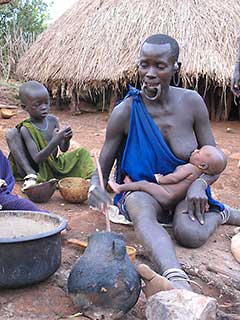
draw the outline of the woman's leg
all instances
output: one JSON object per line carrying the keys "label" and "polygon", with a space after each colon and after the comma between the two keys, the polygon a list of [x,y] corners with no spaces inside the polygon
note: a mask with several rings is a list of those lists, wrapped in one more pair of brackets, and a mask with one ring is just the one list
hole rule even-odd
{"label": "woman's leg", "polygon": [[[147,193],[137,191],[130,194],[125,200],[126,208],[133,223],[135,231],[142,242],[152,261],[153,261],[157,264],[159,273],[165,273],[169,270],[174,269],[181,270],[181,267],[177,259],[173,243],[168,233],[159,223],[157,219],[161,214],[165,214],[157,201]],[[176,287],[183,287],[190,290],[192,289],[186,280],[182,279],[179,281],[173,281],[173,285]]]}

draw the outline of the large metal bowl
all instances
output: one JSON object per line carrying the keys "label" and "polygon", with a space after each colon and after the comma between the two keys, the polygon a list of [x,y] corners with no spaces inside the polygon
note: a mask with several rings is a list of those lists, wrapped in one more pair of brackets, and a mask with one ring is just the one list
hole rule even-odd
{"label": "large metal bowl", "polygon": [[36,222],[41,222],[43,226],[45,222],[53,225],[53,228],[45,232],[43,232],[26,236],[12,237],[0,237],[0,288],[15,288],[24,286],[39,282],[44,280],[54,273],[59,267],[61,263],[61,231],[65,229],[67,224],[66,220],[54,214],[42,212],[22,211],[0,211],[0,218],[4,217],[5,220],[10,216],[18,218],[19,217],[33,220]]}

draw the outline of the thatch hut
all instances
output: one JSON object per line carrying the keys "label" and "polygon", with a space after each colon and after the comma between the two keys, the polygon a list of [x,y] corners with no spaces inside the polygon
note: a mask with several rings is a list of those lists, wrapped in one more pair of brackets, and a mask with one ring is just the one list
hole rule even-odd
{"label": "thatch hut", "polygon": [[72,89],[75,101],[77,101],[79,92],[87,91],[91,97],[102,94],[103,100],[107,98],[105,94],[111,88],[112,92],[125,87],[128,82],[135,84],[137,80],[135,62],[139,52],[140,43],[148,36],[155,33],[166,33],[177,39],[181,47],[180,60],[182,62],[181,85],[198,89],[205,98],[209,108],[211,119],[226,119],[231,108],[233,97],[229,90],[230,80],[237,48],[238,28],[240,24],[240,2],[233,0],[220,1],[216,0],[186,0],[182,1],[170,0],[79,0],[39,37],[35,43],[19,62],[18,69],[18,74],[26,79],[35,79],[47,84],[49,88],[60,83],[67,84]]}
{"label": "thatch hut", "polygon": [[10,3],[12,1],[10,0],[0,0],[0,5]]}

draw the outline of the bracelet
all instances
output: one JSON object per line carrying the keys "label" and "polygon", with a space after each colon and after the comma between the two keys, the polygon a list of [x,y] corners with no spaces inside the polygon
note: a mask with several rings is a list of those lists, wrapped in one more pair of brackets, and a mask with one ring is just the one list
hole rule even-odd
{"label": "bracelet", "polygon": [[196,181],[199,180],[203,182],[204,182],[205,186],[206,189],[208,187],[208,183],[202,178],[200,177],[196,179]]}

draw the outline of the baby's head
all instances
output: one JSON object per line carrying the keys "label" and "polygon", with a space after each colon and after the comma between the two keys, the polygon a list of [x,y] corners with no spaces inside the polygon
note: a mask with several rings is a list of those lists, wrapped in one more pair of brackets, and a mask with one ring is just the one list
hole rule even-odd
{"label": "baby's head", "polygon": [[194,165],[198,167],[200,169],[205,173],[211,175],[213,175],[221,173],[225,168],[227,164],[227,159],[225,155],[221,150],[216,147],[210,146],[211,145],[206,145],[201,148],[202,149],[197,149],[193,151],[190,157],[189,162]]}
{"label": "baby's head", "polygon": [[45,86],[40,83],[36,81],[28,81],[21,86],[19,90],[19,95],[21,102],[22,106],[29,114],[32,118],[42,118],[46,117],[49,112],[50,104],[49,94]]}

